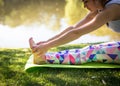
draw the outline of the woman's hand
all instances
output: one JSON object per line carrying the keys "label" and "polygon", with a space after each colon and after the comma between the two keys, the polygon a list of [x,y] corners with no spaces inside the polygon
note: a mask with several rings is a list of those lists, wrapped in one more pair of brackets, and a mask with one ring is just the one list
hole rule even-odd
{"label": "woman's hand", "polygon": [[30,38],[29,41],[30,48],[32,49],[32,52],[40,56],[45,54],[48,50],[46,46],[45,48],[45,41],[36,43],[34,42],[33,38]]}

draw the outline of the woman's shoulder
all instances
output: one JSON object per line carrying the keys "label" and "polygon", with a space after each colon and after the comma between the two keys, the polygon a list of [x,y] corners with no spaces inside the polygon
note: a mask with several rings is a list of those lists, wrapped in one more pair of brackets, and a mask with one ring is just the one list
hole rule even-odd
{"label": "woman's shoulder", "polygon": [[[113,3],[109,1],[107,4],[110,3],[112,3],[108,5],[110,6],[105,7],[99,14],[99,15],[104,16],[107,18],[108,18],[109,21],[116,20],[120,20],[120,11],[117,11],[120,9],[120,5],[115,4],[115,2],[113,5]],[[116,0],[119,1],[120,1],[120,0]],[[110,0],[112,1],[114,0]]]}
{"label": "woman's shoulder", "polygon": [[104,11],[108,16],[109,14],[110,19],[113,20],[120,20],[120,11],[117,11],[120,9],[120,5],[112,4],[108,6],[107,6]]}

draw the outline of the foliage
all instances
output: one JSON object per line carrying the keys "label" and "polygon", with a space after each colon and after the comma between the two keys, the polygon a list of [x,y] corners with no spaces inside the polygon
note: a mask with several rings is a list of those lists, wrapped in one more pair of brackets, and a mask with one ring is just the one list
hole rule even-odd
{"label": "foliage", "polygon": [[[51,0],[6,0],[4,2],[5,4],[4,9],[2,8],[4,12],[4,21],[0,21],[3,22],[5,22],[3,23],[12,27],[15,27],[21,25],[30,25],[31,23],[38,22],[40,24],[46,24],[46,26],[47,26],[51,29],[59,28],[60,26],[60,20],[62,16],[63,18],[64,14],[64,9],[65,1],[63,0],[52,0],[54,2],[51,2]],[[51,16],[56,17],[51,19]],[[53,19],[56,22],[52,22]]]}
{"label": "foliage", "polygon": [[0,0],[0,13],[1,11],[0,16],[0,22],[4,20],[3,16],[4,18],[4,1],[2,0]]}
{"label": "foliage", "polygon": [[110,36],[111,42],[112,40],[116,41],[120,40],[120,33],[118,33],[109,28],[105,25],[104,25],[98,29],[97,30],[92,32],[91,34],[93,34],[97,36]]}
{"label": "foliage", "polygon": [[66,0],[67,2],[66,6],[65,7],[65,16],[68,20],[69,25],[70,24],[73,24],[77,22],[85,16],[87,12],[87,10],[83,8],[83,4],[82,4],[81,0]]}
{"label": "foliage", "polygon": [[4,1],[2,0],[0,0],[0,7],[4,6]]}
{"label": "foliage", "polygon": [[[30,49],[0,49],[0,86],[89,86],[94,86],[98,85],[99,86],[120,86],[120,73],[119,69],[66,69],[50,68],[44,69],[44,68],[41,70],[35,71],[31,73],[27,73],[24,71],[24,67],[26,62],[28,58],[31,54],[31,53]],[[66,49],[65,46],[63,47],[56,48],[57,52],[59,49],[62,50]],[[74,46],[74,45],[69,45],[70,46],[66,48],[74,48]],[[86,45],[82,44],[84,45],[80,45],[81,47],[86,46]],[[76,47],[78,46],[79,48],[79,45],[76,45],[75,46]],[[55,49],[53,50],[55,51]]]}

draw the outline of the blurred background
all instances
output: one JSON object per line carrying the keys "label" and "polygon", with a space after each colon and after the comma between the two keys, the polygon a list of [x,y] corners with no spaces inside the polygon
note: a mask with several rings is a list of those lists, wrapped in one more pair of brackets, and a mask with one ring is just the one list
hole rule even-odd
{"label": "blurred background", "polygon": [[[28,48],[29,46],[29,45],[28,41],[30,37],[34,37],[32,38],[37,42],[46,40],[50,38],[64,30],[67,26],[72,25],[79,21],[88,13],[87,9],[85,9],[81,0],[0,0],[0,48]],[[80,38],[68,44],[90,43],[101,42],[111,41],[115,41],[120,40],[120,34],[117,33],[106,27],[106,25],[105,25],[93,32],[85,35]]]}

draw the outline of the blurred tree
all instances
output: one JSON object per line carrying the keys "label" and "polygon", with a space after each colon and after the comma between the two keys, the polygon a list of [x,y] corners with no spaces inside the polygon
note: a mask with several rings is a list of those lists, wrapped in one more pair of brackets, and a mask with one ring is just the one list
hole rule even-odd
{"label": "blurred tree", "polygon": [[116,41],[120,40],[120,33],[115,32],[111,29],[109,28],[105,25],[103,25],[103,26],[96,30],[90,33],[97,36],[110,36],[111,42],[112,40]]}
{"label": "blurred tree", "polygon": [[[5,5],[4,9],[5,13],[4,18],[5,18],[4,23],[12,27],[14,27],[19,25],[26,24],[24,25],[30,24],[34,22],[37,22],[41,24],[46,24],[46,26],[47,26],[51,29],[56,29],[58,30],[60,26],[60,21],[61,17],[65,16],[64,15],[64,12],[65,0],[51,0],[53,1],[49,0],[4,0]],[[55,16],[55,18],[52,18],[54,21],[52,25],[51,23],[51,18],[53,16]]]}
{"label": "blurred tree", "polygon": [[69,24],[73,24],[77,22],[85,16],[87,12],[87,10],[83,8],[83,4],[82,4],[81,0],[66,0],[67,3],[65,7],[65,16],[67,19]]}
{"label": "blurred tree", "polygon": [[0,0],[0,13],[1,11],[0,16],[0,23],[4,23],[1,21],[4,21],[4,12],[5,14],[4,7],[4,0]]}

